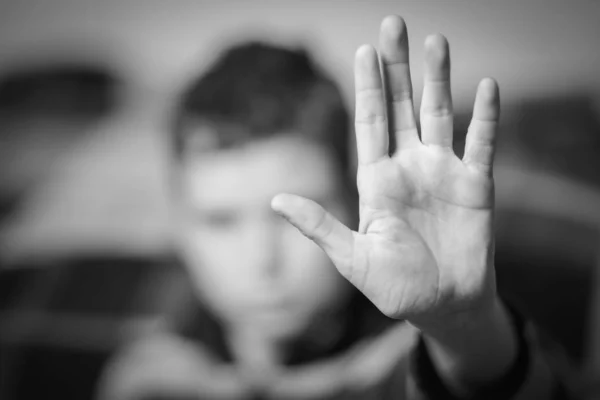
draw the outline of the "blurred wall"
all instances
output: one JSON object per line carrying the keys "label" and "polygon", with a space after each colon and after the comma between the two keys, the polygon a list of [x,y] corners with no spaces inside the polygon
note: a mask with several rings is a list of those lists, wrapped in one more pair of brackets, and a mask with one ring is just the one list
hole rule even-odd
{"label": "blurred wall", "polygon": [[376,43],[379,22],[386,14],[395,13],[406,17],[411,37],[415,82],[421,82],[422,44],[427,33],[443,32],[451,41],[453,58],[453,76],[458,103],[468,102],[477,79],[488,74],[497,77],[507,98],[532,94],[548,94],[580,88],[600,90],[600,76],[596,73],[600,64],[597,42],[600,32],[600,4],[592,1],[513,1],[491,2],[383,1],[162,1],[158,0],[120,1],[22,0],[18,2],[4,1],[1,9],[0,43],[2,50],[1,67],[18,60],[75,55],[79,49],[90,57],[112,54],[132,78],[157,90],[171,90],[173,83],[184,81],[229,39],[260,36],[276,41],[308,43],[331,70],[335,71],[347,91],[351,90],[351,69],[354,50],[364,42]]}
{"label": "blurred wall", "polygon": [[468,110],[478,79],[492,75],[500,81],[503,103],[510,104],[525,98],[544,98],[574,92],[586,92],[594,99],[600,98],[600,54],[597,43],[600,33],[600,3],[589,1],[504,1],[500,2],[352,1],[109,1],[22,0],[0,2],[0,72],[71,59],[79,59],[109,65],[117,70],[123,83],[119,112],[92,128],[93,132],[80,140],[73,151],[63,155],[52,164],[52,174],[33,193],[4,230],[1,242],[3,255],[29,253],[33,248],[42,253],[61,251],[74,246],[85,250],[101,248],[146,252],[162,251],[167,243],[167,199],[163,189],[165,177],[164,136],[169,108],[175,95],[195,73],[210,61],[223,44],[247,38],[262,38],[275,42],[307,45],[340,83],[352,105],[352,62],[355,49],[364,42],[376,44],[379,22],[386,14],[395,13],[405,17],[411,39],[411,52],[417,104],[420,97],[422,44],[427,34],[438,31],[444,33],[451,43],[455,103],[458,110]]}

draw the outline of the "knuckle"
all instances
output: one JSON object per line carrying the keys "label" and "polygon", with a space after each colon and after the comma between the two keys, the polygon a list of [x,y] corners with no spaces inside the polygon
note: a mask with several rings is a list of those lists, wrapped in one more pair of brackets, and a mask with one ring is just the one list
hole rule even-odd
{"label": "knuckle", "polygon": [[391,95],[391,98],[392,102],[396,103],[400,103],[412,100],[413,94],[412,90],[408,89],[404,89],[406,90],[401,90],[396,92]]}
{"label": "knuckle", "polygon": [[437,104],[435,105],[428,105],[423,107],[423,112],[429,116],[436,118],[444,118],[451,117],[453,114],[452,107],[448,104]]}
{"label": "knuckle", "polygon": [[366,125],[370,125],[385,124],[387,120],[386,116],[375,112],[369,112],[371,113],[357,114],[355,119],[355,123],[360,125],[362,124]]}

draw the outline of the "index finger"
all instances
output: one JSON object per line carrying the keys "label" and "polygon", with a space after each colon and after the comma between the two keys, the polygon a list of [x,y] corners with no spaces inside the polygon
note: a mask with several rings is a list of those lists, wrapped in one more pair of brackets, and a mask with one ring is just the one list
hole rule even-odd
{"label": "index finger", "polygon": [[486,174],[491,175],[500,113],[500,104],[498,83],[493,79],[487,78],[481,81],[478,87],[474,107],[472,120],[467,132],[465,151],[463,158],[463,162],[474,166]]}
{"label": "index finger", "polygon": [[355,124],[358,159],[360,164],[368,164],[387,156],[388,152],[388,135],[383,86],[379,69],[379,63],[377,53],[372,46],[364,45],[357,50],[355,60],[355,85],[356,101]]}

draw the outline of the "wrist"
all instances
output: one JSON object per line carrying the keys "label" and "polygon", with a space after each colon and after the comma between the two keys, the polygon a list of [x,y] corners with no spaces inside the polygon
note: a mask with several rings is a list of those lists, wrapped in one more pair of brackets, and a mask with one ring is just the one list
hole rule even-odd
{"label": "wrist", "polygon": [[422,332],[424,341],[429,351],[433,363],[443,381],[458,392],[467,391],[471,388],[481,386],[493,381],[504,374],[511,366],[517,356],[517,339],[514,326],[506,308],[495,295],[492,301],[472,310],[418,326]]}
{"label": "wrist", "polygon": [[524,322],[517,310],[507,307],[517,340],[517,356],[506,371],[493,379],[476,385],[472,384],[468,386],[463,383],[462,387],[442,374],[438,365],[434,363],[429,349],[422,335],[411,355],[411,374],[413,385],[424,394],[425,398],[453,399],[457,400],[462,398],[494,400],[501,400],[513,398],[521,391],[530,373],[530,353],[525,334]]}
{"label": "wrist", "polygon": [[410,322],[425,334],[429,336],[452,337],[457,336],[461,337],[470,332],[475,333],[487,328],[488,326],[496,324],[499,320],[504,318],[504,312],[502,303],[494,292],[472,303],[475,303],[467,308],[456,311],[440,314],[429,315],[425,317],[411,318]]}

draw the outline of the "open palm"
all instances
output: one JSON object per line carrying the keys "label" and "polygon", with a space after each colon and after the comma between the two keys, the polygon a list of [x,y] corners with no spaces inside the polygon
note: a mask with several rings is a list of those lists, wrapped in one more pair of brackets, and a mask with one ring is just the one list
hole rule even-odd
{"label": "open palm", "polygon": [[[357,150],[359,163],[357,180],[360,199],[360,225],[357,233],[352,231],[312,201],[294,195],[279,195],[273,201],[273,208],[284,216],[301,231],[325,250],[341,274],[366,295],[382,312],[391,317],[415,320],[465,311],[477,307],[495,295],[493,260],[493,195],[492,162],[499,110],[498,87],[492,79],[484,79],[478,89],[464,157],[460,160],[452,150],[453,119],[450,86],[450,67],[448,43],[442,35],[433,35],[427,38],[425,46],[425,79],[420,119],[422,132],[419,138],[414,113],[408,55],[408,40],[404,21],[398,17],[388,17],[382,22],[380,38],[380,53],[384,75],[382,80],[377,52],[370,46],[363,46],[357,51],[355,65]],[[391,156],[389,148],[389,133],[394,135],[396,148]]]}

